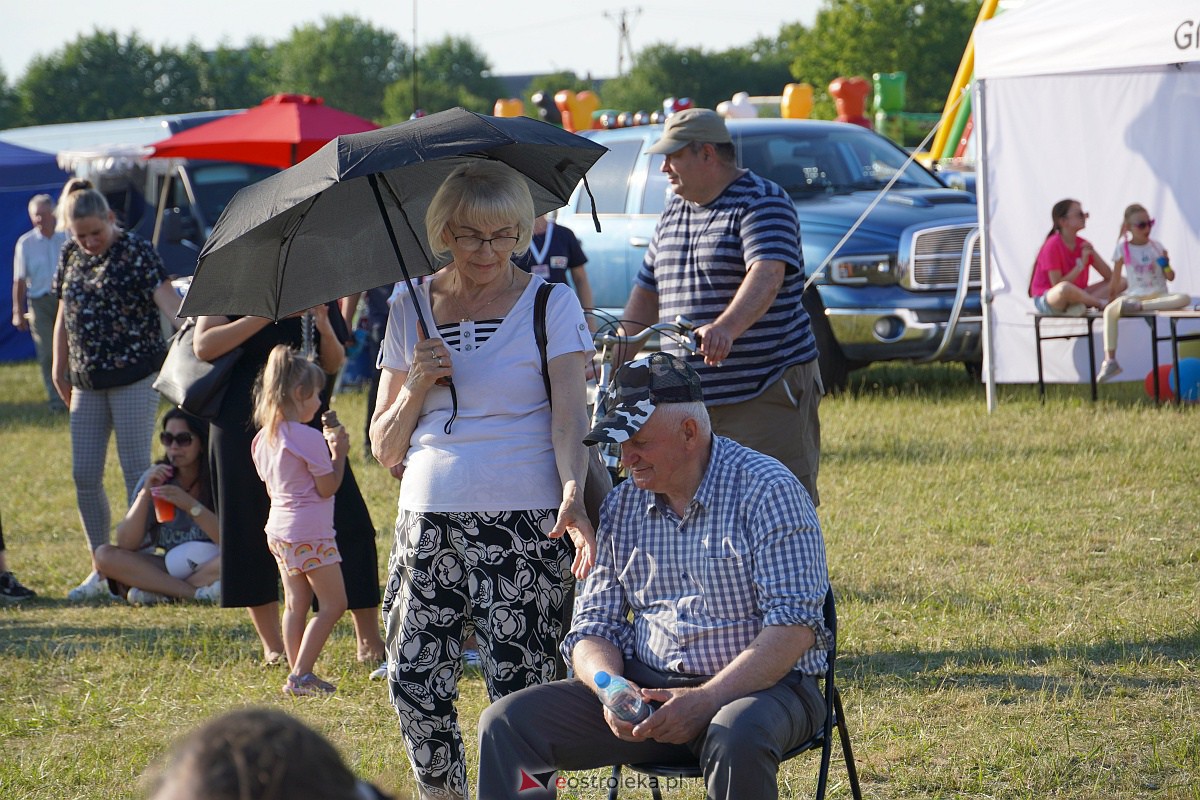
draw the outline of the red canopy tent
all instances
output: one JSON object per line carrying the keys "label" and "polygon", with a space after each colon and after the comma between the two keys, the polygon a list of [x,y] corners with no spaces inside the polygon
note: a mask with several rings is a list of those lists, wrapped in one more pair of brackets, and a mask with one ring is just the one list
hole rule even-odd
{"label": "red canopy tent", "polygon": [[155,158],[174,158],[206,159],[273,166],[285,169],[306,158],[337,135],[367,131],[380,127],[371,121],[325,105],[322,98],[298,94],[276,94],[243,113],[231,115],[182,132],[153,145]]}

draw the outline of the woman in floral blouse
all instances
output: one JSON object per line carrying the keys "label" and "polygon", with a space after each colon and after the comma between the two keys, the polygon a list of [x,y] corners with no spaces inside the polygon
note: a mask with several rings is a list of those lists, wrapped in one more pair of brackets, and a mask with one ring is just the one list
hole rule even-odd
{"label": "woman in floral blouse", "polygon": [[[73,473],[80,516],[92,552],[109,541],[110,506],[102,483],[110,434],[115,430],[118,454],[126,486],[126,504],[131,503],[136,482],[148,468],[159,396],[151,386],[166,351],[158,309],[174,321],[179,302],[161,260],[149,242],[119,228],[105,198],[88,181],[68,181],[60,211],[71,237],[62,250],[53,287],[60,303],[53,344],[53,381],[57,392],[70,409]],[[67,595],[72,600],[109,596],[107,582],[97,569],[93,555],[91,575]]]}

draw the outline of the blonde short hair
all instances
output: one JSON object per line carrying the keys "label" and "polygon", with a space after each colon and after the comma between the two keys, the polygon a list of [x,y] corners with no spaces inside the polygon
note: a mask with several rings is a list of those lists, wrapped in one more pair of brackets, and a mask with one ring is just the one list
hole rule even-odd
{"label": "blonde short hair", "polygon": [[497,162],[480,159],[456,167],[444,181],[432,200],[426,216],[426,231],[433,256],[440,258],[448,254],[450,241],[449,226],[454,222],[482,230],[501,225],[515,225],[518,229],[518,242],[514,252],[519,254],[526,251],[530,243],[535,212],[532,197],[525,179],[513,169]]}

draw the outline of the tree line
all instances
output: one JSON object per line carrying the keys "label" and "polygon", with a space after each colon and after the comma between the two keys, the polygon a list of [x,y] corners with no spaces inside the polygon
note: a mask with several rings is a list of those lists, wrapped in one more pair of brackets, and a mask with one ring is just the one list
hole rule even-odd
{"label": "tree line", "polygon": [[[193,42],[182,48],[156,47],[133,34],[96,30],[30,62],[24,74],[12,82],[0,71],[0,128],[253,106],[279,91],[322,96],[328,104],[386,125],[408,119],[418,107],[432,112],[456,105],[488,114],[507,89],[471,38],[449,37],[419,48],[414,81],[412,49],[396,34],[350,15],[295,26],[285,39],[272,43],[254,37],[239,47],[225,44],[208,51]],[[658,109],[666,97],[690,97],[696,105],[712,107],[742,90],[754,95],[776,95],[790,82],[808,82],[815,88],[814,117],[832,118],[834,106],[824,90],[835,76],[904,71],[908,76],[907,110],[940,111],[978,12],[980,0],[825,0],[812,25],[786,24],[778,33],[723,52],[653,43],[639,51],[628,74],[598,83],[566,71],[535,77],[523,91],[528,114],[537,114],[529,98],[535,92],[594,89],[604,107],[630,111]]]}

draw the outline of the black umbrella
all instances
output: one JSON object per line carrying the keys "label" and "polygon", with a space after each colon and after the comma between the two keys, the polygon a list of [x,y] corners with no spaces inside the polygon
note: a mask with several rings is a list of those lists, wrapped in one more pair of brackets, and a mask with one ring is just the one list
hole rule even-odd
{"label": "black umbrella", "polygon": [[431,255],[424,224],[428,204],[446,176],[458,165],[481,158],[505,163],[527,179],[538,215],[562,206],[590,167],[608,148],[543,122],[525,117],[504,118],[485,116],[457,108],[378,130],[339,136],[299,164],[239,191],[225,208],[200,254],[193,280],[179,315],[253,315],[277,320],[323,302],[396,281],[431,273],[438,268]]}

